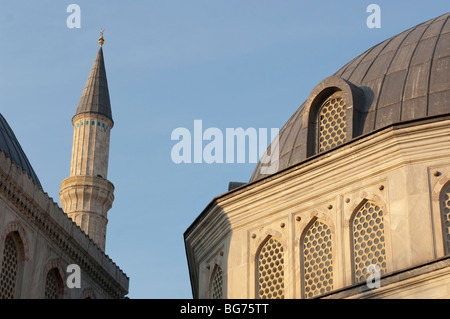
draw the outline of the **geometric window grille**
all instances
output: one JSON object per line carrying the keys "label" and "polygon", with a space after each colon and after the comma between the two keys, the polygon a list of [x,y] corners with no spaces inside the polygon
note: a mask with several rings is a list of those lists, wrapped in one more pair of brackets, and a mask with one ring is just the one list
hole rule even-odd
{"label": "geometric window grille", "polygon": [[284,255],[283,248],[280,242],[271,236],[265,243],[261,249],[257,257],[258,265],[258,297],[261,299],[284,299]]}
{"label": "geometric window grille", "polygon": [[441,204],[441,216],[443,235],[445,254],[445,255],[449,255],[450,253],[450,183],[446,185],[441,192],[440,200]]}
{"label": "geometric window grille", "polygon": [[338,94],[334,94],[324,102],[320,108],[318,115],[318,152],[326,151],[339,145],[345,142],[346,136],[346,105],[344,99]]}
{"label": "geometric window grille", "polygon": [[62,296],[60,292],[62,287],[62,284],[58,274],[56,268],[53,268],[47,273],[45,287],[45,292],[44,299],[60,299]]}
{"label": "geometric window grille", "polygon": [[5,242],[4,251],[2,265],[2,271],[0,275],[0,299],[13,299],[15,295],[15,291],[17,279],[18,265],[18,253],[16,245],[11,235],[7,235]]}
{"label": "geometric window grille", "polygon": [[216,266],[216,268],[214,276],[212,282],[212,299],[222,299],[223,295],[222,290],[223,277],[222,270],[219,266]]}
{"label": "geometric window grille", "polygon": [[386,264],[385,241],[384,233],[383,212],[379,206],[375,203],[368,200],[357,212],[354,217],[352,222],[353,228],[353,242],[354,272],[356,283],[366,280],[369,275],[373,274],[378,269],[380,276],[386,272]]}
{"label": "geometric window grille", "polygon": [[332,244],[331,231],[327,225],[319,221],[315,221],[308,230],[303,241],[304,276],[304,294],[306,298],[311,298],[332,290],[333,288],[333,276],[332,253]]}

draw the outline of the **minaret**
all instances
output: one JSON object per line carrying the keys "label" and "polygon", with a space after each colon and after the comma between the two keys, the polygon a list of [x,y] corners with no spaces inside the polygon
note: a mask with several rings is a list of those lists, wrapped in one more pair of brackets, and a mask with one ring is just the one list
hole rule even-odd
{"label": "minaret", "polygon": [[114,186],[107,178],[110,137],[110,131],[114,124],[112,117],[107,81],[102,48],[104,42],[102,29],[99,41],[100,47],[72,121],[74,128],[70,176],[61,182],[60,201],[64,211],[104,252],[105,245],[107,222],[107,212],[112,207]]}

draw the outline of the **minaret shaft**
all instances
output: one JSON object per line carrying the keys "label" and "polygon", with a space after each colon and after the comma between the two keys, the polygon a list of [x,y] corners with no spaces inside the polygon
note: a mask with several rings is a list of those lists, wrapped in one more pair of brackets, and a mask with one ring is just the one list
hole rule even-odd
{"label": "minaret shaft", "polygon": [[78,176],[82,175],[97,176],[107,178],[109,154],[110,134],[110,129],[112,125],[111,120],[97,114],[82,114],[73,119],[74,129],[72,152],[70,176]]}

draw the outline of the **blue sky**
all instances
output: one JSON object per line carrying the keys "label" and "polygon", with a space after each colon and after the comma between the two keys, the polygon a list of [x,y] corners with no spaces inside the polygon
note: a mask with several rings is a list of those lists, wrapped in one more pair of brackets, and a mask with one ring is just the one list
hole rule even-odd
{"label": "blue sky", "polygon": [[[193,130],[194,120],[202,120],[203,128],[281,128],[319,82],[334,73],[346,63],[374,45],[413,26],[449,11],[449,0],[417,1],[328,1],[259,0],[75,1],[0,1],[0,111],[13,129],[48,195],[59,203],[60,182],[69,175],[73,128],[71,121],[97,52],[100,29],[104,28],[104,55],[115,127],[112,129],[108,179],[115,184],[115,201],[109,213],[106,252],[130,277],[130,298],[192,298],[183,239],[183,233],[214,197],[227,191],[228,181],[248,182],[256,164],[174,164],[171,158],[171,149],[177,143],[170,138],[174,128],[183,127]],[[381,29],[368,29],[366,7],[373,2],[381,7]],[[79,4],[81,11],[81,28],[69,29],[66,24],[68,4]]]}

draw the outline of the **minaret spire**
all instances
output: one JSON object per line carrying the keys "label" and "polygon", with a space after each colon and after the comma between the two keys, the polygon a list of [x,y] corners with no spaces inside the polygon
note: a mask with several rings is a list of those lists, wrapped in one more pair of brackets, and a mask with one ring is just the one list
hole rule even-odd
{"label": "minaret spire", "polygon": [[114,186],[107,178],[109,154],[110,132],[114,124],[112,117],[111,108],[102,48],[104,42],[103,35],[103,29],[99,40],[100,47],[82,94],[72,122],[74,129],[70,175],[61,183],[60,201],[65,213],[89,236],[104,252],[106,239],[107,213],[112,206]]}
{"label": "minaret spire", "polygon": [[104,43],[103,33],[104,31],[102,28],[100,32],[101,34],[101,35],[99,39],[100,48],[101,47],[102,47]]}
{"label": "minaret spire", "polygon": [[103,35],[103,30],[101,30],[101,36],[99,40],[100,47],[91,70],[74,116],[84,113],[97,113],[105,116],[112,120],[112,115],[107,80],[102,47],[104,42]]}

